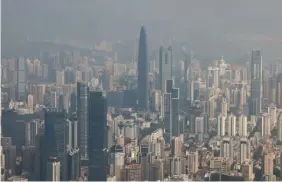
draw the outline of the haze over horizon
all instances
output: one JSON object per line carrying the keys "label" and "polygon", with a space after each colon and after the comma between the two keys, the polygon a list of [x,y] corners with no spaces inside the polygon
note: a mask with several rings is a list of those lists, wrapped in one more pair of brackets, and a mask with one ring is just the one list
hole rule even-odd
{"label": "haze over horizon", "polygon": [[148,40],[150,45],[155,48],[163,41],[167,43],[170,37],[173,41],[184,42],[189,48],[200,54],[215,56],[223,55],[235,59],[240,58],[252,49],[263,49],[263,56],[269,59],[274,59],[281,56],[282,36],[282,26],[278,23],[282,13],[280,9],[282,2],[278,0],[269,1],[257,0],[251,0],[247,1],[239,0],[234,1],[214,0],[207,1],[203,0],[180,0],[176,1],[162,0],[144,0],[140,1],[124,0],[113,1],[111,0],[95,1],[89,0],[78,1],[72,0],[59,0],[61,1],[50,0],[46,1],[42,0],[2,0],[2,39],[3,51],[10,49],[19,44],[27,37],[32,40],[36,40],[40,41],[47,40],[62,40],[66,42],[72,41],[78,44],[90,47],[103,40],[132,42],[137,39],[141,25],[145,25],[148,35]]}

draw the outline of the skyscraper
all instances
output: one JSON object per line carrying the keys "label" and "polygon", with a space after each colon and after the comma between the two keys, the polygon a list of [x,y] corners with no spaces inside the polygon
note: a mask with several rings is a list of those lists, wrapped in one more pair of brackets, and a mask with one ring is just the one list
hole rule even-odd
{"label": "skyscraper", "polygon": [[88,114],[87,116],[88,108],[88,96],[89,90],[88,86],[84,83],[78,82],[77,85],[77,107],[78,127],[78,144],[80,151],[82,160],[83,159],[87,159],[88,157],[87,148],[88,128]]}
{"label": "skyscraper", "polygon": [[138,64],[138,109],[146,111],[149,109],[149,96],[148,70],[148,64],[147,45],[147,36],[144,25],[142,27],[140,33],[139,45]]}
{"label": "skyscraper", "polygon": [[45,152],[45,138],[43,132],[42,133],[38,133],[36,136],[35,153],[35,174],[36,180],[41,181],[45,180],[46,178],[46,166],[47,168],[45,161],[46,163]]}
{"label": "skyscraper", "polygon": [[242,165],[242,174],[246,182],[247,181],[252,181],[253,179],[253,162],[251,160],[247,160],[243,162]]}
{"label": "skyscraper", "polygon": [[276,85],[276,95],[275,93],[276,97],[276,101],[277,107],[282,107],[282,74],[281,72],[278,76],[277,74]]}
{"label": "skyscraper", "polygon": [[77,180],[80,175],[80,161],[79,150],[80,149],[76,148],[67,147],[66,167],[65,174],[65,180],[68,181]]}
{"label": "skyscraper", "polygon": [[127,164],[129,165],[125,165],[124,172],[125,170],[124,175],[124,180],[129,181],[141,181],[141,164]]}
{"label": "skyscraper", "polygon": [[5,158],[4,157],[5,163],[5,169],[9,170],[13,174],[15,174],[16,164],[16,146],[13,146],[12,143],[12,138],[10,137],[2,137],[1,140],[1,149],[3,153]]}
{"label": "skyscraper", "polygon": [[182,148],[183,144],[180,137],[173,137],[171,142],[172,150],[172,155],[177,157],[181,157],[182,155]]}
{"label": "skyscraper", "polygon": [[251,115],[255,115],[259,114],[261,110],[262,92],[262,60],[261,51],[259,50],[254,50],[252,51],[251,68],[251,90],[250,109],[250,113]]}
{"label": "skyscraper", "polygon": [[281,142],[282,138],[282,115],[279,115],[277,122],[277,129],[278,133],[277,136],[277,140],[280,140]]}
{"label": "skyscraper", "polygon": [[220,155],[221,157],[230,158],[232,159],[233,157],[232,143],[230,139],[230,137],[223,137],[221,142]]}
{"label": "skyscraper", "polygon": [[46,177],[46,181],[60,181],[61,176],[60,175],[61,171],[60,173],[60,161],[58,159],[54,158],[48,158],[47,164]]}
{"label": "skyscraper", "polygon": [[169,131],[169,141],[171,141],[173,135],[174,136],[178,137],[180,133],[179,118],[179,114],[180,110],[179,105],[179,88],[175,88],[174,85],[174,81],[172,80],[166,80],[166,91],[164,95],[164,126],[168,133]]}
{"label": "skyscraper", "polygon": [[232,113],[231,115],[229,115],[227,119],[228,121],[228,136],[233,137],[231,136],[236,136],[236,115],[235,117]]}
{"label": "skyscraper", "polygon": [[227,98],[222,98],[221,109],[221,113],[223,116],[227,116],[228,109],[228,105],[226,99]]}
{"label": "skyscraper", "polygon": [[164,90],[163,87],[164,89],[163,77],[163,73],[162,75],[163,71],[164,55],[163,46],[160,46],[159,51],[159,90]]}
{"label": "skyscraper", "polygon": [[243,163],[246,159],[250,159],[251,155],[250,147],[250,143],[248,139],[246,138],[241,138],[240,141],[240,163]]}
{"label": "skyscraper", "polygon": [[273,160],[275,156],[273,152],[268,152],[264,154],[264,158],[263,163],[264,174],[273,174],[273,169],[274,163],[273,165],[274,160]]}
{"label": "skyscraper", "polygon": [[19,57],[21,58],[17,58],[15,62],[15,69],[14,80],[16,87],[16,97],[17,101],[24,101],[26,98],[26,76],[25,65],[25,61],[23,57]]}
{"label": "skyscraper", "polygon": [[187,169],[189,173],[196,173],[198,170],[199,163],[198,162],[198,151],[193,152],[191,151],[190,150],[187,156],[187,160],[188,164]]}
{"label": "skyscraper", "polygon": [[72,114],[76,112],[77,108],[76,109],[77,105],[77,97],[75,93],[73,91],[70,96],[70,103],[69,112]]}
{"label": "skyscraper", "polygon": [[261,127],[260,133],[261,131],[261,136],[266,139],[271,135],[270,122],[270,117],[268,113],[261,113],[260,117],[259,115],[259,120],[261,124],[261,125],[260,129]]}
{"label": "skyscraper", "polygon": [[163,47],[164,46],[161,46],[159,52],[159,68],[160,86],[160,91],[161,89],[162,93],[165,93],[166,87],[165,89],[166,81],[167,80],[171,79],[172,75],[172,66],[171,59],[170,54],[171,56],[171,51],[169,48],[166,52]]}
{"label": "skyscraper", "polygon": [[65,159],[66,149],[66,141],[65,137],[66,133],[66,122],[65,113],[63,110],[54,108],[50,108],[45,110],[45,133],[44,131],[45,139],[45,153],[46,153],[45,157],[47,158],[51,157],[55,157],[60,161],[60,165],[61,171],[60,169],[61,175],[60,174],[62,180],[63,179]]}
{"label": "skyscraper", "polygon": [[21,149],[22,155],[22,169],[25,171],[27,171],[31,173],[34,172],[35,162],[35,146],[22,146],[22,151]]}
{"label": "skyscraper", "polygon": [[208,87],[210,87],[215,86],[213,87],[218,88],[219,84],[219,68],[215,67],[208,67],[207,84],[206,82],[207,86]]}
{"label": "skyscraper", "polygon": [[39,122],[37,120],[33,120],[31,121],[26,121],[25,124],[25,144],[26,146],[30,145],[35,146],[35,140],[36,136],[38,133],[39,126]]}
{"label": "skyscraper", "polygon": [[184,99],[187,100],[188,96],[188,82],[190,78],[188,78],[189,68],[190,58],[188,53],[184,50],[183,49],[185,57],[184,60],[185,58],[184,63],[184,83],[185,81],[184,86],[185,84],[184,88],[184,92],[185,96]]}
{"label": "skyscraper", "polygon": [[247,130],[247,117],[242,115],[241,114],[238,118],[238,126],[239,126],[238,130],[239,132],[239,136],[246,137],[248,135]]}
{"label": "skyscraper", "polygon": [[116,176],[116,180],[121,180],[122,178],[122,172],[124,165],[124,160],[125,154],[122,147],[119,145],[114,145],[110,150],[109,159],[110,171]]}
{"label": "skyscraper", "polygon": [[173,75],[173,59],[172,48],[173,47],[169,46],[167,51],[166,58],[166,62],[169,63],[170,71],[170,75],[169,75],[171,79]]}
{"label": "skyscraper", "polygon": [[225,134],[225,128],[226,116],[219,115],[217,121],[217,135],[220,136],[224,136]]}
{"label": "skyscraper", "polygon": [[89,166],[89,172],[88,181],[106,181],[107,177],[107,170],[106,168],[107,160],[104,149],[107,148],[107,102],[106,97],[104,92],[89,92],[89,97],[88,120],[89,118],[88,125],[89,130],[88,137],[88,144]]}

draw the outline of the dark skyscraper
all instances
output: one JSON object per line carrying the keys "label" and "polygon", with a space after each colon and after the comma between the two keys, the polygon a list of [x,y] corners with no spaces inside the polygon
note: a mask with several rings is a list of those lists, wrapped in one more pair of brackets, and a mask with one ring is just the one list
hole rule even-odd
{"label": "dark skyscraper", "polygon": [[138,64],[138,109],[142,110],[147,111],[149,107],[149,95],[148,70],[149,72],[148,65],[147,40],[147,36],[144,25],[142,27],[140,33],[139,45]]}
{"label": "dark skyscraper", "polygon": [[281,73],[277,76],[276,85],[276,103],[278,107],[282,107],[282,73]]}
{"label": "dark skyscraper", "polygon": [[103,150],[107,148],[107,102],[106,97],[104,92],[89,92],[89,96],[88,124],[89,131],[88,136],[88,144],[89,166],[89,172],[88,181],[107,181],[107,171],[106,167],[107,161],[105,150]]}
{"label": "dark skyscraper", "polygon": [[77,101],[77,97],[75,93],[73,91],[70,96],[70,102],[69,113],[71,114],[76,113]]}
{"label": "dark skyscraper", "polygon": [[187,52],[185,50],[184,52],[185,56],[184,65],[184,97],[185,101],[187,100],[188,96],[188,79],[189,81],[188,74],[189,60],[189,56]]}
{"label": "dark skyscraper", "polygon": [[60,96],[59,94],[59,98],[58,101],[59,99],[58,108],[60,109],[64,109],[65,108],[64,101],[64,96],[63,92]]}
{"label": "dark skyscraper", "polygon": [[26,98],[26,79],[25,62],[24,57],[19,57],[21,58],[17,58],[15,62],[15,69],[14,80],[16,88],[16,97],[17,101],[24,101]]}
{"label": "dark skyscraper", "polygon": [[165,107],[164,116],[164,125],[167,132],[169,132],[169,141],[171,141],[172,137],[173,136],[174,136],[178,137],[180,133],[179,118],[179,109],[180,111],[179,104],[179,88],[175,88],[174,85],[174,81],[172,80],[166,80],[166,92],[164,95],[164,109]]}
{"label": "dark skyscraper", "polygon": [[66,181],[77,180],[79,178],[80,174],[80,161],[79,150],[78,148],[74,148],[68,147],[67,150],[66,162],[65,179]]}
{"label": "dark skyscraper", "polygon": [[49,108],[51,109],[46,109],[45,114],[45,131],[44,133],[46,154],[45,159],[51,157],[57,157],[61,164],[61,179],[63,179],[65,159],[66,149],[66,136],[65,138],[66,132],[66,123],[67,123],[65,111],[61,109],[53,108]]}
{"label": "dark skyscraper", "polygon": [[262,94],[262,60],[261,51],[259,50],[254,50],[252,51],[251,70],[251,88],[250,111],[251,111],[250,114],[253,115],[257,115],[259,114],[261,110]]}
{"label": "dark skyscraper", "polygon": [[162,90],[163,86],[161,85],[163,85],[162,78],[162,74],[163,76],[162,71],[163,71],[162,68],[164,57],[164,55],[163,46],[160,46],[159,51],[159,88],[157,89]]}
{"label": "dark skyscraper", "polygon": [[87,145],[88,125],[88,114],[87,116],[88,108],[88,97],[89,89],[87,85],[87,84],[79,82],[77,84],[77,108],[78,128],[78,144],[80,151],[81,157],[82,159],[86,159],[88,158],[87,149]]}
{"label": "dark skyscraper", "polygon": [[173,76],[173,59],[172,48],[173,47],[169,46],[167,51],[167,55],[166,59],[168,59],[165,61],[169,63],[170,71],[170,80]]}

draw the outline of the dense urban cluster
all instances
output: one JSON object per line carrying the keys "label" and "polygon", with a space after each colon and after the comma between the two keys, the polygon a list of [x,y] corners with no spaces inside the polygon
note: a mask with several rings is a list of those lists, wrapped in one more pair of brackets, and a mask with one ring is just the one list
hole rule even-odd
{"label": "dense urban cluster", "polygon": [[282,161],[281,153],[282,139],[282,62],[263,65],[261,50],[253,50],[243,65],[230,65],[223,59],[211,61],[208,67],[200,67],[200,61],[184,47],[177,51],[181,59],[176,59],[172,45],[161,45],[155,60],[150,59],[151,51],[148,50],[146,29],[141,27],[137,57],[129,62],[121,62],[118,57],[119,53],[108,50],[94,50],[91,56],[76,51],[50,51],[40,50],[37,56],[24,55],[19,57],[1,58],[1,97],[2,105],[1,168],[2,180],[15,181],[155,181],[251,181],[256,180],[273,181],[281,179]]}

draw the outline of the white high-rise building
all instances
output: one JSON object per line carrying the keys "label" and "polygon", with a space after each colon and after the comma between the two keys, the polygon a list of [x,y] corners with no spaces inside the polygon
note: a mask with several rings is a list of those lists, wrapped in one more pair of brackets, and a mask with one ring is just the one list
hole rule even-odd
{"label": "white high-rise building", "polygon": [[57,71],[56,74],[56,84],[59,85],[64,85],[65,78],[64,75],[64,71]]}
{"label": "white high-rise building", "polygon": [[29,108],[33,108],[34,105],[33,96],[34,95],[30,94],[28,96],[27,103]]}
{"label": "white high-rise building", "polygon": [[165,141],[163,137],[160,137],[158,138],[156,140],[152,140],[150,143],[150,146],[149,147],[153,149],[150,149],[150,153],[151,151],[153,155],[159,157],[159,158],[163,158],[164,157],[164,153]]}
{"label": "white high-rise building", "polygon": [[221,109],[221,113],[223,116],[227,116],[228,106],[226,98],[222,98]]}
{"label": "white high-rise building", "polygon": [[236,128],[236,116],[235,116],[231,114],[231,115],[228,116],[228,136],[236,136],[237,131]]}
{"label": "white high-rise building", "polygon": [[272,128],[276,125],[277,119],[277,109],[274,104],[271,104],[268,108],[268,113],[270,117],[270,127]]}
{"label": "white high-rise building", "polygon": [[50,103],[51,107],[56,108],[57,108],[58,104],[57,106],[57,92],[51,92],[50,101]]}
{"label": "white high-rise building", "polygon": [[221,142],[220,155],[221,157],[233,159],[233,155],[232,140],[231,142],[230,137],[223,137],[222,141]]}
{"label": "white high-rise building", "polygon": [[[121,180],[122,170],[124,166],[124,159],[125,155],[124,152],[120,151],[115,151],[110,154],[110,162],[109,160],[110,166],[110,171],[115,175],[118,180]],[[121,149],[116,149],[119,150]],[[120,147],[119,145],[118,147]]]}
{"label": "white high-rise building", "polygon": [[247,117],[242,115],[238,117],[238,122],[239,128],[238,132],[239,130],[239,136],[246,137],[247,135]]}
{"label": "white high-rise building", "polygon": [[221,115],[219,115],[217,119],[217,135],[220,136],[224,136],[225,134],[225,127],[226,117]]}
{"label": "white high-rise building", "polygon": [[202,117],[196,117],[195,120],[195,134],[202,133],[203,133],[204,129],[204,117],[200,116]]}
{"label": "white high-rise building", "polygon": [[153,100],[152,104],[154,104],[152,106],[155,111],[160,111],[161,104],[160,100],[161,102],[161,91],[156,91],[153,93],[152,102]]}
{"label": "white high-rise building", "polygon": [[188,161],[188,172],[192,173],[196,173],[198,170],[198,151],[194,152],[192,152],[186,153],[186,154]]}
{"label": "white high-rise building", "polygon": [[260,117],[259,119],[261,120],[261,136],[265,138],[269,136],[270,136],[270,130],[271,132],[270,125],[270,118],[269,114],[265,113],[263,113]]}
{"label": "white high-rise building", "polygon": [[60,161],[58,159],[54,158],[49,158],[47,162],[46,177],[46,181],[60,181]]}
{"label": "white high-rise building", "polygon": [[240,90],[240,104],[239,102],[240,106],[242,106],[247,103],[247,92],[244,86],[242,86],[242,88]]}
{"label": "white high-rise building", "polygon": [[221,76],[225,75],[226,71],[226,69],[228,66],[225,62],[223,58],[219,61],[218,68],[219,66],[219,75]]}
{"label": "white high-rise building", "polygon": [[218,88],[219,84],[219,68],[215,67],[209,67],[208,70],[208,82],[207,86],[210,87],[214,86],[214,87]]}
{"label": "white high-rise building", "polygon": [[239,102],[240,94],[240,90],[237,88],[236,88],[232,90],[231,98],[232,104],[236,105],[238,108],[240,103]]}
{"label": "white high-rise building", "polygon": [[277,122],[277,130],[278,134],[277,137],[278,140],[282,140],[282,115],[280,115]]}
{"label": "white high-rise building", "polygon": [[195,91],[194,84],[195,84],[194,81],[191,81],[189,85],[190,85],[189,88],[189,97],[187,97],[191,100],[189,101],[194,101],[194,96],[195,98],[194,93],[194,89]]}
{"label": "white high-rise building", "polygon": [[264,169],[264,174],[271,174],[271,175],[273,174],[274,162],[275,154],[272,152],[268,152],[264,154],[263,164],[265,165],[263,165]]}
{"label": "white high-rise building", "polygon": [[246,160],[251,158],[250,143],[248,139],[246,138],[241,138],[240,141],[240,163],[242,163]]}
{"label": "white high-rise building", "polygon": [[227,107],[230,107],[231,97],[229,88],[225,88],[224,91],[224,93],[226,97]]}

